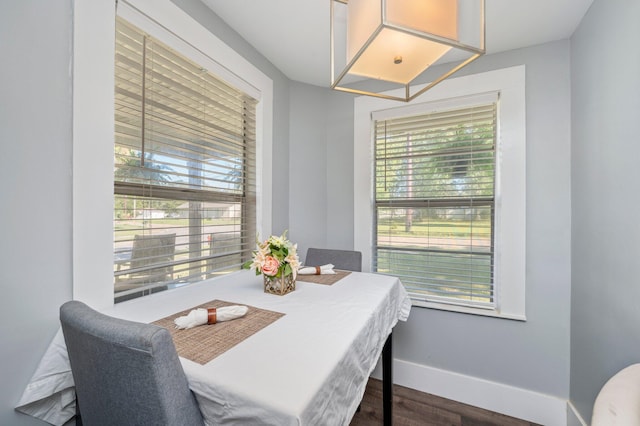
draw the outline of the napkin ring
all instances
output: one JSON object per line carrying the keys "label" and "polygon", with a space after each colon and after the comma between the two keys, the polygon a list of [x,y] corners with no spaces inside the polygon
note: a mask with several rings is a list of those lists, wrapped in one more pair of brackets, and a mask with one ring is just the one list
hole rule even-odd
{"label": "napkin ring", "polygon": [[208,317],[207,324],[215,324],[217,321],[217,317],[216,308],[209,308],[207,309]]}
{"label": "napkin ring", "polygon": [[315,275],[321,275],[321,267],[319,266],[315,266]]}

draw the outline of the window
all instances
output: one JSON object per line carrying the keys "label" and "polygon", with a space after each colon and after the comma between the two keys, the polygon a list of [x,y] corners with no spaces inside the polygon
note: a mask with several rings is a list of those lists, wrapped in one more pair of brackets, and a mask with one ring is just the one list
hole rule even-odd
{"label": "window", "polygon": [[[497,93],[479,98],[460,100],[467,106],[451,109],[440,110],[437,104],[426,106],[431,111],[422,114],[376,120],[374,115],[375,189],[373,265],[374,271],[398,276],[414,299],[495,308],[493,273],[494,249],[493,239]],[[474,100],[479,104],[469,105]]]}
{"label": "window", "polygon": [[363,269],[398,275],[417,306],[525,321],[526,190],[525,66],[507,68],[445,80],[410,103],[401,105],[384,99],[363,96],[355,99],[354,112],[354,247],[363,253]]}
{"label": "window", "polygon": [[114,288],[117,301],[198,281],[237,270],[250,254],[256,233],[256,100],[219,79],[202,67],[119,17],[116,24],[115,83],[114,213]]}

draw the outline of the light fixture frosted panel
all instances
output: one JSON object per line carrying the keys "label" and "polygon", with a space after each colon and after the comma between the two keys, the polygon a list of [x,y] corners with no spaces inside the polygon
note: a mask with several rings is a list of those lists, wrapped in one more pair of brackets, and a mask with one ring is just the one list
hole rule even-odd
{"label": "light fixture frosted panel", "polygon": [[[331,0],[331,61],[332,66],[331,87],[338,90],[406,101],[414,98],[484,53],[484,0]],[[376,94],[353,88],[370,79],[384,81],[405,88],[405,95],[400,97]],[[411,86],[426,70],[435,65],[452,66],[443,75],[415,93],[411,93]]]}
{"label": "light fixture frosted panel", "polygon": [[457,0],[386,0],[386,19],[389,24],[411,29],[425,33],[448,38],[454,40],[458,40],[458,13]]}
{"label": "light fixture frosted panel", "polygon": [[451,49],[450,47],[427,40],[415,37],[399,31],[384,28],[353,65],[350,72],[361,76],[403,84],[408,84],[428,67],[435,62]]}
{"label": "light fixture frosted panel", "polygon": [[382,5],[380,0],[350,0],[347,5],[347,20],[346,24],[347,28],[347,62],[351,61],[366,44],[369,39],[382,24]]}

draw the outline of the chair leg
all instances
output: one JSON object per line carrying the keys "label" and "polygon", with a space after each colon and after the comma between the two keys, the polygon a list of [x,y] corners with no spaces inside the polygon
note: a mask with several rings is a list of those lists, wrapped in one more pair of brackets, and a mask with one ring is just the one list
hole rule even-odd
{"label": "chair leg", "polygon": [[80,410],[78,399],[76,393],[76,409],[75,422],[76,426],[83,426],[83,423]]}

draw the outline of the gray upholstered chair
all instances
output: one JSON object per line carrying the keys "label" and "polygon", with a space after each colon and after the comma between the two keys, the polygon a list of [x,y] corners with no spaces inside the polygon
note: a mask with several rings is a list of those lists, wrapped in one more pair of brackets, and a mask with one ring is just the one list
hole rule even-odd
{"label": "gray upholstered chair", "polygon": [[104,315],[77,301],[69,301],[60,307],[60,319],[71,366],[82,424],[91,426],[96,425],[202,425],[203,421],[195,397],[188,387],[188,383],[169,332],[162,327],[123,320]]}
{"label": "gray upholstered chair", "polygon": [[307,266],[319,266],[331,263],[337,269],[361,272],[362,270],[362,254],[358,251],[341,250],[331,249],[309,248],[306,255],[305,264]]}

